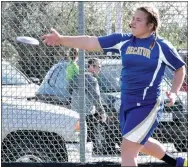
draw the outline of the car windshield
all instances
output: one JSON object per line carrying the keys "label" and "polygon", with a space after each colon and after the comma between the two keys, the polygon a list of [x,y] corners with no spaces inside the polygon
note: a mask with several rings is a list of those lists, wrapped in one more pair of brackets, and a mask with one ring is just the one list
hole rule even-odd
{"label": "car windshield", "polygon": [[24,85],[29,83],[29,82],[23,74],[18,70],[14,67],[9,64],[2,63],[2,85]]}
{"label": "car windshield", "polygon": [[108,65],[102,66],[101,71],[99,75],[99,81],[100,91],[103,92],[119,92],[120,90],[120,79],[121,67],[122,69],[121,65],[117,65],[113,64],[112,65]]}

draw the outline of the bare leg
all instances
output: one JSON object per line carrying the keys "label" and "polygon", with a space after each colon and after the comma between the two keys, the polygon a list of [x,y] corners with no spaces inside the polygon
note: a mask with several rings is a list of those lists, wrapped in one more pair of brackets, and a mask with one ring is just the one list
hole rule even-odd
{"label": "bare leg", "polygon": [[137,143],[130,141],[124,138],[123,139],[121,149],[121,160],[122,158],[121,166],[123,167],[130,166],[128,167],[133,166],[138,166],[137,161],[138,154],[142,148],[144,146]]}
{"label": "bare leg", "polygon": [[149,138],[147,142],[146,142],[144,146],[140,151],[141,152],[145,154],[151,155],[152,156],[158,159],[159,159],[163,158],[166,152],[166,148],[158,141],[153,138]]}

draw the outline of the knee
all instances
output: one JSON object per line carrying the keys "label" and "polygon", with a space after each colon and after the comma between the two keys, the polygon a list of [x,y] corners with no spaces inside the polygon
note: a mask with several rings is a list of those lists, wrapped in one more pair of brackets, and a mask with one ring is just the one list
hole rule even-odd
{"label": "knee", "polygon": [[123,141],[121,147],[121,153],[125,156],[132,156],[137,157],[138,154],[142,147],[143,149],[143,146],[141,144],[130,141],[126,139],[123,139]]}

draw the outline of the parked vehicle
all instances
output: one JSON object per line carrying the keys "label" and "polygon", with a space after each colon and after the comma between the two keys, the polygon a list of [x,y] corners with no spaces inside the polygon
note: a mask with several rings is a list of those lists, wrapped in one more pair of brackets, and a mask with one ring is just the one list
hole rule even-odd
{"label": "parked vehicle", "polygon": [[33,83],[31,79],[26,77],[23,73],[14,66],[10,64],[10,63],[6,61],[2,61],[2,96],[5,97],[9,97],[30,98],[35,97],[35,92],[39,89],[39,85]]}
{"label": "parked vehicle", "polygon": [[71,99],[71,95],[68,90],[68,88],[67,88],[69,83],[68,82],[66,79],[66,69],[69,62],[62,60],[56,64],[50,68],[50,69],[47,73],[44,79],[40,85],[39,89],[36,91],[36,95],[38,99],[44,100],[46,102],[56,104],[68,105],[69,104]]}
{"label": "parked vehicle", "polygon": [[20,162],[59,162],[68,161],[68,156],[67,143],[79,143],[79,133],[76,129],[77,122],[79,119],[79,114],[74,111],[61,106],[49,104],[44,103],[39,101],[35,101],[35,92],[38,90],[39,86],[33,83],[24,75],[19,70],[9,63],[3,60],[2,65],[2,95],[1,118],[2,123],[1,140],[1,158],[2,162],[11,162],[15,161]]}
{"label": "parked vehicle", "polygon": [[[99,77],[98,76],[102,98],[103,105],[106,110],[108,117],[106,125],[103,125],[101,131],[103,136],[100,140],[101,144],[101,149],[100,149],[102,153],[110,153],[108,154],[114,153],[115,147],[116,147],[115,143],[120,144],[121,140],[121,137],[118,118],[120,105],[120,83],[121,63],[121,59],[101,59],[102,68]],[[154,134],[153,137],[163,142],[173,142],[175,146],[178,151],[187,151],[187,137],[186,132],[188,111],[187,110],[187,93],[182,91],[181,91],[177,100],[173,107],[169,107],[165,106],[163,115],[160,124]],[[170,80],[167,72],[162,84],[164,89],[163,93],[163,97],[165,98],[165,104],[167,99],[165,94],[165,90],[170,90],[171,78]],[[56,77],[59,81],[61,76],[57,72]],[[39,92],[36,94],[40,94],[40,98],[43,95]],[[51,101],[57,102],[52,98]],[[52,78],[48,78],[49,82]],[[46,100],[45,98],[41,98],[42,100]],[[100,141],[95,141],[98,142]]]}

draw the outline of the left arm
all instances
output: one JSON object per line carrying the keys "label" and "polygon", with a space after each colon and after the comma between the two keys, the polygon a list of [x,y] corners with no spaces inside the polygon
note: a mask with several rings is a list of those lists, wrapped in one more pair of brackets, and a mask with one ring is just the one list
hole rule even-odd
{"label": "left arm", "polygon": [[168,105],[169,107],[174,105],[176,98],[177,95],[181,87],[184,80],[185,74],[185,65],[181,67],[177,70],[176,70],[173,78],[172,85],[170,92],[168,92],[166,93],[168,98],[169,98],[169,102]]}
{"label": "left arm", "polygon": [[185,63],[182,59],[180,55],[178,53],[176,49],[169,41],[165,40],[164,40],[160,43],[162,50],[163,54],[164,52],[163,62],[171,68],[175,73],[173,78],[172,85],[170,92],[167,92],[166,94],[169,100],[168,106],[170,107],[170,106],[174,105],[176,98],[177,94],[178,94],[183,82],[185,75]]}
{"label": "left arm", "polygon": [[174,77],[172,83],[171,91],[170,92],[178,94],[179,91],[181,87],[185,77],[185,72],[186,74],[185,69],[185,65],[183,66],[177,70],[175,72]]}

